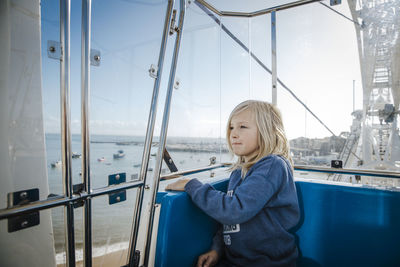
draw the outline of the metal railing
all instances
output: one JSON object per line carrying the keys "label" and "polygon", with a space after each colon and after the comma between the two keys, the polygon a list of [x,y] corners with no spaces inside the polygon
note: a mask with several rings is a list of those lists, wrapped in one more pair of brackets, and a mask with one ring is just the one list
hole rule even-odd
{"label": "metal railing", "polygon": [[293,170],[302,171],[306,171],[315,172],[326,173],[347,174],[352,175],[369,176],[374,177],[391,178],[395,178],[400,179],[400,174],[399,172],[387,171],[365,170],[356,169],[344,168],[338,168],[322,167],[318,166],[300,165],[295,165]]}
{"label": "metal railing", "polygon": [[154,171],[153,182],[152,190],[151,195],[150,212],[148,222],[147,233],[145,241],[145,245],[144,266],[147,266],[149,262],[151,241],[152,232],[153,228],[155,207],[156,198],[156,194],[158,190],[159,184],[159,179],[161,171],[161,167],[166,143],[166,139],[168,127],[173,87],[174,87],[176,70],[179,53],[181,38],[182,38],[184,17],[185,17],[186,5],[185,0],[180,0],[180,4],[179,21],[177,27],[171,23],[171,32],[176,34],[176,36],[169,77],[162,122],[160,135],[160,139]]}
{"label": "metal railing", "polygon": [[195,1],[199,3],[215,13],[216,14],[220,16],[242,17],[253,17],[267,14],[271,13],[275,11],[279,11],[299,6],[312,3],[315,2],[319,2],[323,0],[302,0],[276,6],[265,9],[260,10],[253,12],[246,12],[224,11],[220,11],[206,1],[204,0],[197,0]]}
{"label": "metal railing", "polygon": [[232,163],[219,163],[221,164],[217,164],[199,168],[197,168],[175,172],[165,175],[160,176],[160,181],[168,180],[178,178],[182,176],[184,176],[202,172],[207,171],[213,170],[214,169],[227,167],[232,166]]}
{"label": "metal railing", "polygon": [[[71,169],[71,132],[70,127],[71,123],[70,118],[70,27],[71,5],[70,0],[60,0],[60,41],[63,53],[61,53],[60,68],[60,90],[61,94],[60,98],[61,116],[61,148],[62,168],[63,190],[64,195],[68,198],[73,198],[73,189]],[[67,202],[64,209],[64,219],[66,250],[66,257],[68,266],[75,266],[75,250],[74,227],[74,210],[71,203]]]}
{"label": "metal railing", "polygon": [[109,186],[96,189],[89,193],[87,192],[81,192],[78,194],[74,194],[69,197],[65,195],[52,197],[48,199],[29,203],[29,204],[13,206],[5,209],[0,209],[0,220],[32,212],[33,211],[38,211],[60,206],[64,205],[68,205],[72,206],[73,204],[85,201],[89,198],[96,197],[128,189],[136,188],[145,185],[142,181],[137,180],[121,184]]}
{"label": "metal railing", "polygon": [[84,227],[84,266],[92,266],[92,211],[91,202],[92,198],[135,188],[139,189],[135,210],[134,219],[132,225],[133,233],[131,237],[128,261],[129,265],[133,264],[133,258],[137,237],[137,230],[140,218],[141,199],[145,181],[154,128],[155,118],[162,71],[169,29],[169,25],[174,1],[168,0],[163,37],[160,50],[157,76],[155,82],[149,116],[148,129],[146,133],[146,140],[142,164],[140,179],[133,181],[95,189],[91,188],[90,170],[89,105],[90,94],[91,20],[91,0],[82,0],[81,51],[81,121],[82,133],[81,137],[82,147],[82,187],[75,193],[72,181],[71,164],[72,158],[71,145],[70,92],[70,35],[71,4],[70,0],[60,0],[60,41],[62,51],[60,61],[60,98],[62,173],[63,194],[46,199],[36,201],[21,205],[10,206],[0,210],[0,220],[6,219],[56,207],[64,206],[66,255],[66,266],[75,266],[76,259],[75,254],[74,207],[84,205],[83,213]]}
{"label": "metal railing", "polygon": [[[169,30],[172,13],[172,9],[174,5],[174,0],[169,0],[166,12],[163,30],[163,34],[159,53],[157,77],[155,79],[153,92],[149,115],[147,126],[146,134],[139,179],[145,184],[146,180],[149,160],[150,156],[152,141],[156,119],[158,98],[160,87],[164,61],[167,44]],[[131,265],[135,256],[135,251],[137,243],[139,228],[139,224],[143,205],[144,191],[142,187],[138,193],[136,204],[137,208],[134,217],[135,224],[132,227],[132,231],[128,249],[129,253],[128,258],[129,265]]]}
{"label": "metal railing", "polygon": [[[83,192],[79,194],[75,194],[71,197],[61,196],[56,196],[46,200],[38,201],[23,205],[19,205],[4,209],[0,209],[0,220],[6,219],[23,214],[47,209],[68,204],[68,203],[72,204],[84,201],[88,198],[95,197],[128,189],[136,188],[143,185],[143,181],[137,180],[122,184],[104,187],[93,190],[90,194]],[[355,175],[376,177],[400,179],[400,173],[391,171],[364,170],[343,168],[335,168],[307,165],[294,165],[294,171],[316,172],[323,173],[333,173]],[[215,169],[228,167],[232,165],[232,163],[222,163],[209,166],[180,171],[161,176],[159,180],[168,180],[182,177],[183,176],[199,173]]]}
{"label": "metal railing", "polygon": [[[91,40],[91,0],[82,0],[82,21],[81,30],[82,34],[81,39],[81,127],[82,135],[81,133],[82,155],[82,178],[83,188],[85,192],[91,192],[90,163],[90,136],[89,131],[90,89],[90,62]],[[86,198],[84,201],[83,217],[84,223],[84,257],[83,256],[84,266],[92,266],[92,207],[92,202],[91,198]]]}

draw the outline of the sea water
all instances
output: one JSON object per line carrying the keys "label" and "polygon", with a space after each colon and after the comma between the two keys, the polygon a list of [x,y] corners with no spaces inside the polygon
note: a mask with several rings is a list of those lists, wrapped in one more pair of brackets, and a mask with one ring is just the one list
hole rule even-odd
{"label": "sea water", "polygon": [[[92,135],[90,139],[90,177],[92,189],[108,186],[108,175],[126,172],[126,181],[137,179],[140,169],[143,151],[144,137],[110,136]],[[127,250],[130,239],[137,189],[127,190],[127,200],[116,204],[110,205],[108,201],[108,195],[92,198],[92,231],[93,257],[117,251]],[[227,162],[232,160],[226,149],[224,141],[218,138],[172,138],[166,142],[171,145],[170,154],[179,171],[193,168],[204,167],[210,165],[210,157],[216,156],[217,162]],[[61,138],[59,134],[46,134],[46,146],[49,186],[50,194],[63,195],[62,167],[52,167],[51,163],[61,160]],[[64,207],[52,208],[53,233],[55,242],[56,258],[58,264],[65,262],[65,240]],[[83,236],[83,224],[82,220],[83,208],[75,208],[74,213],[74,220],[76,255],[77,260],[82,260]],[[73,184],[82,183],[81,168],[81,158],[73,158],[71,168]],[[71,150],[75,153],[81,154],[81,135],[72,135]],[[154,168],[156,158],[157,146],[152,146],[149,164],[150,169]],[[114,159],[113,154],[119,150],[123,150],[125,154],[124,158]],[[149,170],[146,184],[151,183],[153,173]],[[207,147],[209,151],[199,151],[200,147]],[[169,172],[163,164],[162,170],[165,174]],[[145,195],[144,203],[149,200],[150,194]],[[158,142],[157,137],[153,141]],[[98,160],[104,158],[103,162]],[[164,187],[161,183],[160,188]]]}

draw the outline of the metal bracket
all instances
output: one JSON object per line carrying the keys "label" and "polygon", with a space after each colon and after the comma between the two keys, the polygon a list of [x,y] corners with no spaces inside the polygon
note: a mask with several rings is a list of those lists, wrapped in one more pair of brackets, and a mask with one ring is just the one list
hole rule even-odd
{"label": "metal bracket", "polygon": [[171,173],[172,172],[177,172],[178,170],[169,153],[167,150],[168,149],[164,149],[163,157],[164,161],[165,162],[167,166]]}
{"label": "metal bracket", "polygon": [[209,166],[210,165],[212,165],[216,164],[216,158],[217,157],[213,156],[209,158],[210,162]]}
{"label": "metal bracket", "polygon": [[331,160],[331,168],[343,168],[343,161],[341,160]]}
{"label": "metal bracket", "polygon": [[[8,218],[8,231],[9,233],[35,226],[40,224],[40,215],[38,210],[34,212],[14,217]],[[39,189],[37,188],[9,193],[8,194],[8,208],[18,205],[24,205],[39,200]]]}
{"label": "metal bracket", "polygon": [[91,49],[90,52],[90,62],[92,66],[100,66],[101,58],[101,53],[100,51],[95,49]]}
{"label": "metal bracket", "polygon": [[[82,183],[78,184],[73,185],[73,193],[75,194],[79,194],[83,192],[84,190],[84,184]],[[80,201],[75,201],[73,205],[74,208],[78,208],[83,206],[84,205],[84,201],[82,200]]]}
{"label": "metal bracket", "polygon": [[133,258],[133,261],[132,266],[129,262],[127,265],[120,266],[123,267],[127,267],[131,266],[135,267],[139,267],[140,257],[140,252],[139,250],[135,250]]}
{"label": "metal bracket", "polygon": [[80,194],[84,189],[84,184],[82,183],[78,184],[73,185],[73,193],[76,194]]}
{"label": "metal bracket", "polygon": [[330,0],[330,6],[332,6],[341,4],[341,0]]}
{"label": "metal bracket", "polygon": [[176,77],[175,79],[174,86],[173,86],[175,89],[179,89],[180,85],[180,78]]}
{"label": "metal bracket", "polygon": [[47,51],[48,57],[54,59],[61,60],[62,50],[60,42],[49,40],[48,39],[47,46]]}
{"label": "metal bracket", "polygon": [[152,64],[151,65],[149,71],[149,73],[150,77],[155,78],[157,78],[158,72],[158,67],[156,65]]}
{"label": "metal bracket", "polygon": [[[117,192],[109,194],[109,205],[110,205],[125,201],[126,199],[126,190],[122,190]],[[113,174],[108,176],[108,185],[114,185],[126,182],[126,173],[119,173],[117,174]]]}
{"label": "metal bracket", "polygon": [[[47,45],[47,51],[48,57],[53,59],[60,60],[62,59],[62,50],[61,43],[56,41],[50,40],[48,40]],[[92,66],[100,66],[101,58],[101,53],[100,51],[95,49],[91,49],[90,52],[90,62]]]}
{"label": "metal bracket", "polygon": [[170,26],[169,35],[172,35],[179,30],[177,26],[175,24],[176,20],[176,16],[177,12],[174,8],[171,21]]}

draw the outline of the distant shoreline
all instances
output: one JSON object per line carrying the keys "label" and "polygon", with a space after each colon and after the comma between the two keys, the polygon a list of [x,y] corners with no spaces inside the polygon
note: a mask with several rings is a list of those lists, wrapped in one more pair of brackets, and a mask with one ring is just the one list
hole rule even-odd
{"label": "distant shoreline", "polygon": [[[221,144],[217,143],[182,143],[180,144],[168,144],[166,147],[168,151],[181,152],[215,152],[228,153],[229,151],[225,144],[221,148]],[[135,141],[91,141],[91,143],[113,143],[117,145],[124,146],[143,146],[145,142]],[[157,146],[159,142],[153,142],[152,146]]]}

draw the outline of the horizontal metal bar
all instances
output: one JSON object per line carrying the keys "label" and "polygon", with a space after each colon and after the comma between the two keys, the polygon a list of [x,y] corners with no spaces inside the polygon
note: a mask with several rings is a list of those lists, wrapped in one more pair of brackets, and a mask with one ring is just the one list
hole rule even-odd
{"label": "horizontal metal bar", "polygon": [[284,4],[269,8],[253,12],[248,13],[244,12],[224,11],[220,11],[218,10],[213,6],[204,0],[196,0],[196,1],[215,13],[216,14],[220,16],[242,17],[253,17],[271,13],[270,12],[283,10],[299,6],[312,3],[315,2],[319,2],[322,0],[301,0],[289,3]]}
{"label": "horizontal metal bar", "polygon": [[133,181],[116,185],[112,186],[102,187],[104,188],[99,188],[95,190],[93,190],[91,194],[88,194],[88,196],[92,197],[96,197],[102,195],[116,192],[121,190],[130,189],[142,186],[144,185],[143,181],[138,180],[134,180],[136,181]]}
{"label": "horizontal metal bar", "polygon": [[[326,173],[334,173],[356,175],[378,177],[391,178],[395,178],[400,179],[400,173],[398,172],[384,171],[368,170],[335,168],[323,167],[319,166],[303,165],[295,165],[293,170],[300,171],[306,171]],[[210,170],[220,168],[232,166],[232,163],[223,163],[219,164],[193,169],[176,172],[161,176],[159,180],[167,180],[177,178],[182,176],[189,175],[196,173]]]}
{"label": "horizontal metal bar", "polygon": [[200,168],[193,169],[180,171],[171,173],[160,177],[160,181],[172,179],[187,175],[191,175],[192,174],[210,170],[220,168],[227,167],[232,165],[232,163],[220,163],[222,164],[217,164],[204,167]]}
{"label": "horizontal metal bar", "polygon": [[301,165],[297,165],[293,168],[298,171],[309,171],[313,172],[330,173],[348,174],[352,175],[369,176],[377,177],[390,178],[395,178],[400,179],[400,172],[384,171],[367,170],[353,169],[348,169],[323,167],[317,166]]}
{"label": "horizontal metal bar", "polygon": [[144,185],[143,181],[138,181],[136,180],[131,182],[105,187],[93,190],[91,193],[83,192],[79,194],[74,194],[72,197],[60,196],[53,197],[49,199],[30,203],[25,205],[17,206],[0,210],[0,220],[19,215],[32,212],[69,204],[72,203],[103,195],[108,194],[122,190],[125,190],[143,186]]}
{"label": "horizontal metal bar", "polygon": [[[0,220],[23,214],[55,207],[65,205],[72,203],[107,194],[123,190],[139,187],[145,184],[141,181],[136,180],[131,182],[95,189],[91,193],[83,192],[79,195],[75,194],[70,198],[63,196],[57,196],[50,199],[35,202],[24,205],[3,209],[0,210]],[[293,170],[300,171],[305,171],[325,173],[334,173],[367,176],[400,179],[400,172],[370,170],[348,169],[333,168],[317,166],[301,165],[295,165]],[[176,178],[178,177],[219,168],[228,167],[232,165],[231,163],[223,163],[194,169],[181,171],[161,176],[159,180],[166,180]]]}

